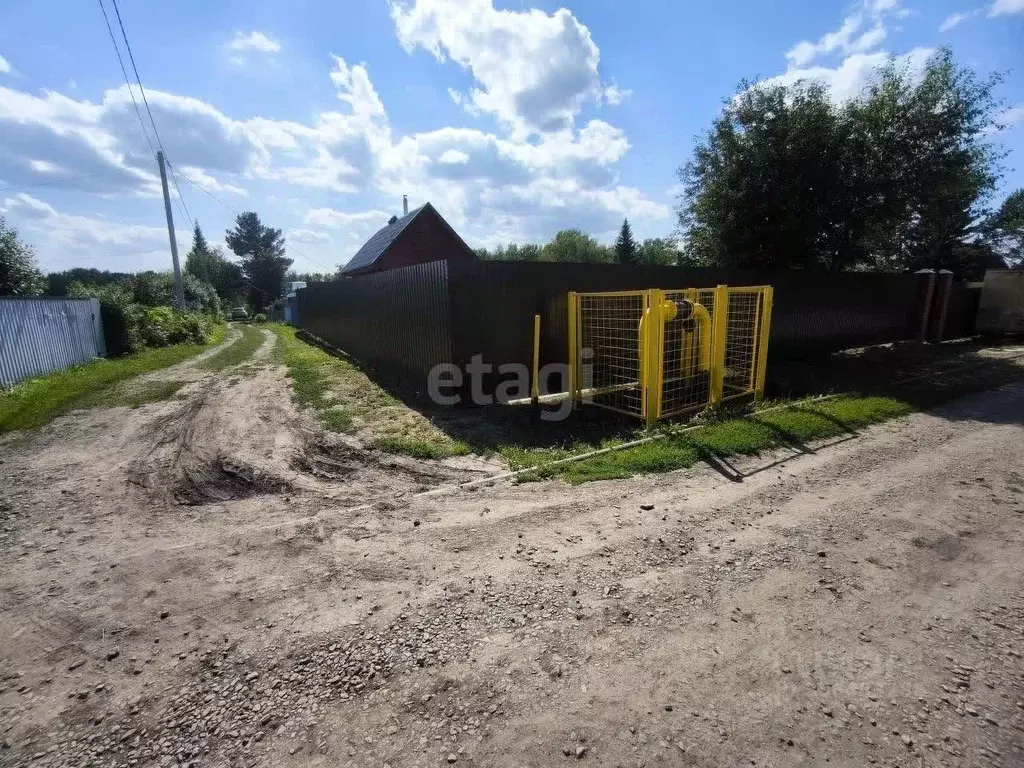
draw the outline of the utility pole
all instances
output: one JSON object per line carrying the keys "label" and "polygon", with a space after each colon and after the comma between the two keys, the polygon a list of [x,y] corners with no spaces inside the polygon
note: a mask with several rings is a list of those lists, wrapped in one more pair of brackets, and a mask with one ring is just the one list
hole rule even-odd
{"label": "utility pole", "polygon": [[183,286],[178,254],[175,232],[167,182],[164,155],[162,151],[158,151],[157,156],[162,187],[173,265],[174,287],[173,304],[176,309],[185,309],[185,304]]}

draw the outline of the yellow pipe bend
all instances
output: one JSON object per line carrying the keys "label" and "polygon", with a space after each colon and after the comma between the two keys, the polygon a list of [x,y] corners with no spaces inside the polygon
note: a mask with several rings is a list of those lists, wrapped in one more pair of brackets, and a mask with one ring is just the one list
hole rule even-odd
{"label": "yellow pipe bend", "polygon": [[699,325],[700,329],[699,338],[700,342],[699,359],[699,364],[701,371],[710,371],[711,365],[712,329],[711,318],[709,312],[702,304],[692,302],[693,316]]}

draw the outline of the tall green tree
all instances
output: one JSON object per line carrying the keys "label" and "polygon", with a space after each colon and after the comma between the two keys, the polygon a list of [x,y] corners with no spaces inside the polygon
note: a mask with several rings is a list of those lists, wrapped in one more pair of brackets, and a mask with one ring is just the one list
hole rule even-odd
{"label": "tall green tree", "polygon": [[679,171],[685,191],[677,214],[687,238],[686,259],[718,266],[807,268],[836,271],[853,267],[901,271],[923,267],[960,268],[966,245],[976,239],[986,200],[998,179],[1002,152],[988,140],[999,104],[992,95],[999,78],[979,79],[970,69],[956,65],[949,50],[941,50],[928,61],[922,75],[891,63],[877,71],[869,86],[857,97],[838,104],[823,86],[802,81],[791,85],[744,83],[696,148],[693,159]]}
{"label": "tall green tree", "polygon": [[637,262],[637,245],[633,238],[631,228],[629,224],[628,219],[624,218],[618,237],[615,242],[614,249],[618,263],[623,264],[631,264]]}
{"label": "tall green tree", "polygon": [[984,240],[1007,264],[1017,267],[1024,266],[1024,189],[1018,189],[1009,195],[994,214],[984,224]]}
{"label": "tall green tree", "polygon": [[8,225],[4,217],[0,214],[0,295],[30,296],[41,294],[47,285],[36,263],[35,251],[31,246],[22,241],[16,229]]}
{"label": "tall green tree", "polygon": [[637,248],[635,262],[641,264],[656,266],[676,266],[679,262],[680,252],[671,241],[661,238],[647,238]]}
{"label": "tall green tree", "polygon": [[99,286],[130,281],[133,275],[127,273],[112,272],[94,268],[75,267],[68,270],[49,273],[46,277],[48,284],[46,291],[47,295],[54,296],[68,296],[68,289],[71,283],[85,284]]}
{"label": "tall green tree", "polygon": [[194,224],[192,247],[186,255],[185,264],[185,271],[204,281],[212,283],[216,267],[212,252],[197,220]]}
{"label": "tall green tree", "polygon": [[242,273],[250,288],[249,296],[250,302],[255,311],[259,312],[283,294],[284,277],[293,261],[285,256],[284,238],[280,230],[265,226],[255,212],[245,212],[237,216],[234,228],[227,230],[225,240],[228,246],[241,260]]}
{"label": "tall green tree", "polygon": [[544,246],[541,251],[541,260],[547,261],[597,263],[608,262],[612,261],[612,252],[606,247],[601,245],[593,238],[577,229],[567,229],[557,233],[550,243]]}

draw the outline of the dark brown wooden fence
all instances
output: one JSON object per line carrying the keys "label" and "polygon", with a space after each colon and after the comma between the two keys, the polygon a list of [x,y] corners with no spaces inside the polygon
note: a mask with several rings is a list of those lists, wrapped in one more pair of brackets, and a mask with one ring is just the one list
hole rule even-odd
{"label": "dark brown wooden fence", "polygon": [[[502,363],[531,364],[534,314],[542,315],[540,364],[565,362],[567,355],[566,294],[570,291],[601,291],[767,284],[775,287],[769,361],[808,358],[851,347],[914,338],[920,330],[926,276],[909,274],[778,272],[653,267],[637,265],[443,261],[357,277],[334,283],[313,284],[298,292],[300,326],[336,345],[384,376],[398,379],[408,389],[424,391],[429,370],[440,361],[464,366],[475,354],[495,366]],[[961,335],[971,326],[970,302],[957,286],[952,292],[947,324]],[[552,380],[551,390],[562,383]]]}

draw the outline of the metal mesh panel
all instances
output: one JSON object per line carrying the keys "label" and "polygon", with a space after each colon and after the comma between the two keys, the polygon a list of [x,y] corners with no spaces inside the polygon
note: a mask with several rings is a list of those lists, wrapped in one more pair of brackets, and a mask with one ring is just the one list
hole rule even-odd
{"label": "metal mesh panel", "polygon": [[756,288],[732,288],[727,292],[729,301],[725,345],[725,364],[723,394],[725,399],[751,394],[754,390],[757,365],[757,351],[759,331],[760,309],[764,289]]}
{"label": "metal mesh panel", "polygon": [[599,294],[579,294],[579,312],[581,372],[580,385],[583,397],[596,405],[638,416],[643,416],[643,394],[640,382],[642,358],[640,341],[641,325],[647,305],[647,292],[618,292]]}
{"label": "metal mesh panel", "polygon": [[708,322],[701,322],[696,315],[684,320],[681,315],[664,323],[661,417],[669,417],[705,407],[709,403],[711,382],[709,358],[702,360],[702,347],[705,358],[709,357],[713,345],[714,303],[715,293],[713,289],[666,291],[665,299],[678,305],[687,300],[707,310]]}
{"label": "metal mesh panel", "polygon": [[772,291],[770,287],[729,288],[721,284],[716,288],[605,293],[569,294],[570,358],[577,371],[572,396],[652,421],[691,412],[731,399],[763,395],[767,342],[769,337]]}

